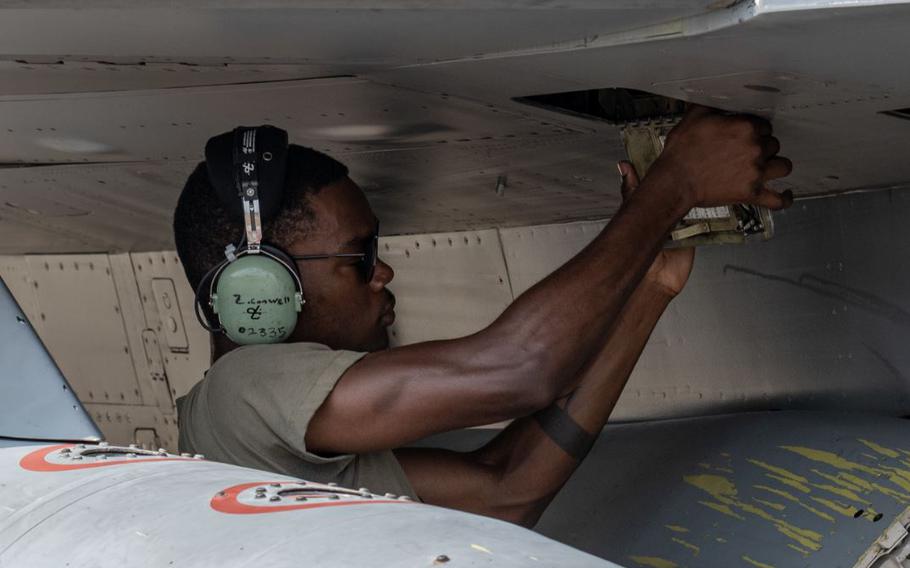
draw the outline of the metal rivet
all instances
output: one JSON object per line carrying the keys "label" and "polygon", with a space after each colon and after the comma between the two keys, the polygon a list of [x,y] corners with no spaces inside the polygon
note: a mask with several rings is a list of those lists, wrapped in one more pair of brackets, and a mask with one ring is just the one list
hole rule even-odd
{"label": "metal rivet", "polygon": [[258,493],[264,493],[268,490],[264,487],[259,487],[254,490]]}
{"label": "metal rivet", "polygon": [[365,487],[362,487],[358,489],[359,492],[364,493],[371,493],[369,489]]}
{"label": "metal rivet", "polygon": [[272,502],[276,502],[281,500],[281,497],[277,495],[273,496],[269,499]]}
{"label": "metal rivet", "polygon": [[340,496],[336,494],[331,494],[333,495],[329,495],[328,499],[331,500],[339,500],[340,498]]}
{"label": "metal rivet", "polygon": [[303,502],[307,501],[307,497],[303,496],[299,496],[294,500],[298,501]]}
{"label": "metal rivet", "polygon": [[384,496],[386,498],[391,499],[395,499],[398,497],[394,494],[390,493],[386,493]]}
{"label": "metal rivet", "polygon": [[255,495],[255,499],[261,499],[266,497],[267,496],[263,493],[258,493]]}
{"label": "metal rivet", "polygon": [[60,450],[61,455],[62,454],[67,454],[71,453],[71,449],[69,448],[64,448]]}
{"label": "metal rivet", "polygon": [[279,488],[281,487],[281,483],[273,483],[269,485],[275,488]]}
{"label": "metal rivet", "polygon": [[439,563],[446,563],[450,561],[450,558],[446,555],[440,555],[435,558],[434,562]]}

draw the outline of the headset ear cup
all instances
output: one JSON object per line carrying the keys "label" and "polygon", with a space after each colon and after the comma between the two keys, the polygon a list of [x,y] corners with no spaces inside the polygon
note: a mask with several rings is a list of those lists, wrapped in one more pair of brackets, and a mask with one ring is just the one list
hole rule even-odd
{"label": "headset ear cup", "polygon": [[275,255],[273,251],[260,249],[259,253],[242,252],[236,260],[226,265],[216,277],[217,281],[213,283],[213,308],[225,333],[233,342],[243,345],[281,342],[287,339],[295,329],[299,312],[300,282],[292,264],[286,263],[287,254]]}
{"label": "headset ear cup", "polygon": [[295,294],[295,308],[297,312],[302,311],[302,307],[305,302],[302,281],[298,270],[296,261],[283,251],[275,247],[268,245],[261,245],[260,250],[270,255],[283,264],[294,279],[297,287],[297,294]]}

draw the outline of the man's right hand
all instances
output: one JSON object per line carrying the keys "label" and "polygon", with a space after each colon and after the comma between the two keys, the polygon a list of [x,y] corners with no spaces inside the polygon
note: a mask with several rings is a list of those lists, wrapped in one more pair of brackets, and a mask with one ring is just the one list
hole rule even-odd
{"label": "man's right hand", "polygon": [[777,155],[781,144],[772,134],[771,124],[765,119],[748,115],[727,115],[699,105],[694,105],[689,108],[681,122],[672,130],[667,138],[664,150],[651,171],[672,177],[685,185],[694,206],[712,206],[742,203],[761,205],[775,210],[787,207],[792,203],[792,191],[780,193],[765,187],[767,181],[789,175],[792,169],[791,160]]}

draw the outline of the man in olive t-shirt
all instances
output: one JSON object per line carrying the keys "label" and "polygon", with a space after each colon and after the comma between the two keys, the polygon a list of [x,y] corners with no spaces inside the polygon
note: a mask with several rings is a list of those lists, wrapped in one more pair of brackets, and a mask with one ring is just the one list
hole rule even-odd
{"label": "man in olive t-shirt", "polygon": [[[578,465],[603,427],[656,322],[672,298],[683,289],[692,265],[693,250],[660,250],[668,232],[693,206],[751,203],[778,209],[789,205],[793,196],[766,189],[765,181],[789,175],[792,164],[777,154],[780,146],[768,122],[754,117],[723,115],[695,105],[667,138],[665,149],[641,183],[630,163],[619,163],[624,202],[609,224],[583,251],[519,297],[488,327],[464,338],[427,342],[389,349],[387,328],[395,319],[395,299],[387,289],[394,272],[383,261],[367,267],[361,262],[379,224],[364,194],[348,176],[345,166],[319,152],[293,145],[289,148],[282,209],[275,220],[265,225],[264,240],[294,256],[320,255],[321,260],[297,261],[306,301],[294,332],[285,344],[238,348],[222,335],[214,335],[213,366],[204,379],[179,403],[180,449],[205,454],[210,458],[306,478],[411,495],[426,502],[532,525]],[[196,288],[206,272],[221,261],[226,243],[238,242],[243,231],[241,220],[231,218],[219,205],[202,163],[191,175],[180,197],[174,220],[177,249],[191,285]],[[506,420],[513,422],[487,444],[472,453],[404,446],[432,434]]]}
{"label": "man in olive t-shirt", "polygon": [[180,423],[179,444],[181,452],[204,453],[208,459],[277,472],[312,481],[331,481],[347,487],[365,487],[375,493],[417,497],[401,467],[391,451],[385,450],[356,454],[318,455],[308,450],[305,442],[307,425],[345,371],[366,354],[352,351],[334,351],[325,346],[312,343],[246,346],[235,349],[218,359],[206,375],[186,396],[178,399]]}

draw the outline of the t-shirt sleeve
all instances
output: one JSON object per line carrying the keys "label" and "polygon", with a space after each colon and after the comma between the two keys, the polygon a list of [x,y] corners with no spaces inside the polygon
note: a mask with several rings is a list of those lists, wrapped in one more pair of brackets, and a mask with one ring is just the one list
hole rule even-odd
{"label": "t-shirt sleeve", "polygon": [[243,424],[236,424],[237,430],[249,432],[250,438],[247,443],[260,444],[274,452],[286,451],[306,461],[317,464],[351,461],[353,455],[320,456],[307,450],[305,437],[309,423],[347,369],[367,353],[332,349],[322,345],[310,343],[287,344],[243,347],[227,362],[233,367],[231,374],[239,383],[238,419]]}

